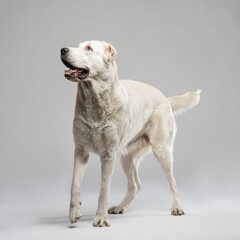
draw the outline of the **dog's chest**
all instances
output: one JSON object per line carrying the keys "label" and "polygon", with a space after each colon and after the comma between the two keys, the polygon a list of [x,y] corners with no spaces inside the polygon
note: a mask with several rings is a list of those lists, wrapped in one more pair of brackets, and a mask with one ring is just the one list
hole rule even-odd
{"label": "dog's chest", "polygon": [[83,146],[89,149],[89,151],[99,154],[109,149],[115,148],[118,144],[117,129],[117,127],[114,121],[110,121],[106,123],[103,122],[99,124],[92,124],[84,122],[83,120],[79,118],[75,118],[74,120],[73,129],[73,133],[74,137],[75,145]]}

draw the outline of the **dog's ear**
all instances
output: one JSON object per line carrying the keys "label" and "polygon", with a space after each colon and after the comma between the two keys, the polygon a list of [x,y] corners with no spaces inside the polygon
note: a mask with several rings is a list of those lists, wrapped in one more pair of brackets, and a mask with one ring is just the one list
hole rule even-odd
{"label": "dog's ear", "polygon": [[117,52],[115,48],[110,44],[105,42],[103,42],[105,52],[104,55],[104,60],[107,64],[114,60],[115,60],[116,56],[117,56]]}

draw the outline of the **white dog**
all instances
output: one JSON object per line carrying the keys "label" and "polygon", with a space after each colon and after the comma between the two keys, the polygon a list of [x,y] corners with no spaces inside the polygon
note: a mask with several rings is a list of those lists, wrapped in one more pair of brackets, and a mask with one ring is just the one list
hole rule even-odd
{"label": "white dog", "polygon": [[[69,80],[78,83],[78,90],[76,99],[75,116],[73,124],[73,132],[75,144],[75,149],[74,168],[71,192],[71,199],[69,216],[71,223],[75,223],[80,217],[81,196],[80,195],[81,183],[84,172],[89,156],[89,151],[99,155],[101,160],[101,187],[98,204],[98,209],[93,224],[94,227],[110,226],[107,213],[115,214],[124,213],[135,196],[141,187],[138,175],[138,170],[140,159],[151,149],[162,167],[168,182],[172,199],[172,204],[171,215],[183,215],[184,213],[180,205],[176,186],[176,182],[173,175],[173,147],[176,131],[176,127],[174,115],[181,113],[190,108],[198,104],[200,97],[200,90],[193,92],[189,92],[184,95],[167,98],[157,89],[146,84],[130,80],[119,80],[115,58],[117,54],[113,46],[104,42],[94,41],[80,43],[78,48],[61,48],[61,58],[64,64],[70,69],[65,71],[65,77]],[[108,209],[108,196],[116,157],[119,152],[122,165],[127,177],[128,183],[128,189],[125,197],[119,205]]]}

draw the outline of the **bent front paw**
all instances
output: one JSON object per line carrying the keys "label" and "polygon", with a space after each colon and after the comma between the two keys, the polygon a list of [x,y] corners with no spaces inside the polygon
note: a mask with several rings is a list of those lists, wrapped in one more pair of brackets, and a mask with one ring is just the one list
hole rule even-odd
{"label": "bent front paw", "polygon": [[72,224],[77,222],[80,217],[81,217],[80,206],[70,206],[69,215],[69,219],[71,223]]}

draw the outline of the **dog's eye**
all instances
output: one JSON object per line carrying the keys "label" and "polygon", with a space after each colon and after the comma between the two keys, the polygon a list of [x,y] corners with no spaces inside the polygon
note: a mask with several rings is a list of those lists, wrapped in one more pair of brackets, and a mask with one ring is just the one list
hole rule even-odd
{"label": "dog's eye", "polygon": [[89,51],[93,51],[91,47],[89,46],[88,46],[85,48]]}

